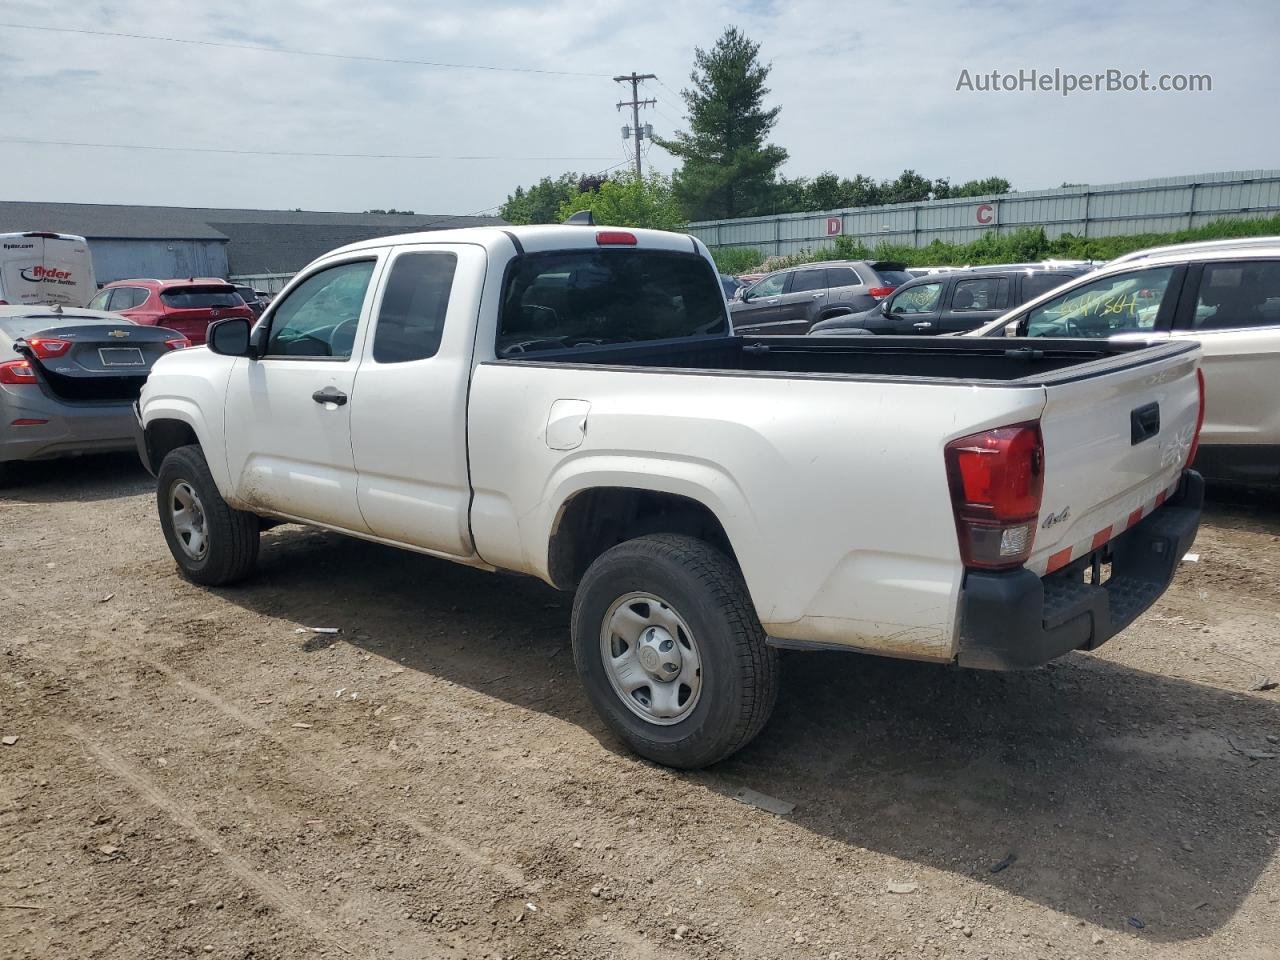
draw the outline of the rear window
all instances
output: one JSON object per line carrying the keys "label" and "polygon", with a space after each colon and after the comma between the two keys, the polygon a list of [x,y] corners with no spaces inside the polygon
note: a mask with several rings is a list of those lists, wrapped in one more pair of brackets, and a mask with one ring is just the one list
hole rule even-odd
{"label": "rear window", "polygon": [[165,306],[177,309],[219,308],[244,306],[244,301],[233,287],[178,287],[163,291],[160,295],[162,301]]}
{"label": "rear window", "polygon": [[877,273],[883,284],[891,286],[899,286],[908,282],[916,278],[911,273],[905,270],[876,270]]}
{"label": "rear window", "polygon": [[716,272],[704,259],[695,255],[643,250],[586,250],[527,255],[517,260],[504,288],[496,350],[501,357],[566,347],[725,334],[728,330],[725,301]]}

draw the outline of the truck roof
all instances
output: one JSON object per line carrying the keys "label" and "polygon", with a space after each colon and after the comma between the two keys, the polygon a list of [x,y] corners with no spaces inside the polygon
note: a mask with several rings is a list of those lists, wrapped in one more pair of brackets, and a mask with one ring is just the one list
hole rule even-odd
{"label": "truck roof", "polygon": [[508,255],[513,251],[537,252],[619,245],[598,242],[598,235],[612,233],[630,234],[635,237],[638,248],[704,254],[706,248],[692,235],[664,231],[601,225],[515,225],[509,226],[489,226],[400,234],[373,238],[344,246],[326,254],[324,259],[348,253],[400,245],[442,243],[464,243],[480,245],[490,251]]}

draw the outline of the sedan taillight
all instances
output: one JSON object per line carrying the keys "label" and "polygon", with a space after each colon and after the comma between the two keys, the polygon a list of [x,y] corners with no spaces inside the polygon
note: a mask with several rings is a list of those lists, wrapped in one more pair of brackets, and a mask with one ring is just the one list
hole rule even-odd
{"label": "sedan taillight", "polygon": [[172,350],[188,348],[192,346],[192,342],[187,337],[178,337],[164,340],[166,348]]}
{"label": "sedan taillight", "polygon": [[54,338],[32,337],[24,341],[37,357],[43,359],[55,359],[63,356],[68,352],[72,345],[71,341]]}
{"label": "sedan taillight", "polygon": [[13,385],[30,385],[36,382],[34,370],[28,360],[14,360],[0,363],[0,384]]}

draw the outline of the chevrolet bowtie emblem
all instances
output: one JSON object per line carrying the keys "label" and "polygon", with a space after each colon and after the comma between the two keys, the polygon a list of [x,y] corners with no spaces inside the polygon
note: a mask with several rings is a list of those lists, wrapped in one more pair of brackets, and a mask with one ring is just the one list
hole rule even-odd
{"label": "chevrolet bowtie emblem", "polygon": [[119,338],[128,337],[129,333],[124,330],[113,330],[109,331],[108,335],[115,338]]}

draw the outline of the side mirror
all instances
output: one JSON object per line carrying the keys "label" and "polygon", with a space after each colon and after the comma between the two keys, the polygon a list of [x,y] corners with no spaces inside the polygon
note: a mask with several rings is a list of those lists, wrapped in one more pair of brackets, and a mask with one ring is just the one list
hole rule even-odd
{"label": "side mirror", "polygon": [[879,306],[879,310],[884,316],[889,316],[889,303],[888,299],[880,301]]}
{"label": "side mirror", "polygon": [[735,294],[736,299],[744,303],[749,302],[750,297],[748,292],[748,288],[742,286]]}
{"label": "side mirror", "polygon": [[221,355],[235,357],[251,356],[250,343],[250,322],[244,318],[232,318],[214,322],[207,331],[207,344],[211,352]]}

